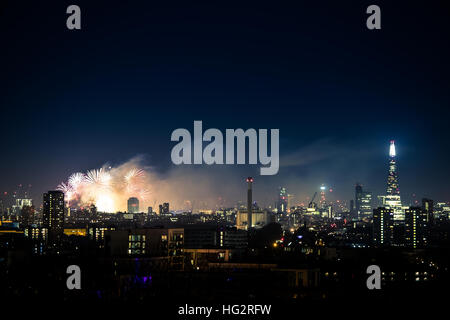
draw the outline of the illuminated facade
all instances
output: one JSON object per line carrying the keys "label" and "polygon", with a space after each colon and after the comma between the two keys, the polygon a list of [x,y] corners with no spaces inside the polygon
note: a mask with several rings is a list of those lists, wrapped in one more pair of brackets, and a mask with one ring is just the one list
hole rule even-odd
{"label": "illuminated facade", "polygon": [[105,240],[105,233],[108,231],[112,231],[116,230],[116,227],[110,226],[109,227],[96,225],[90,225],[87,234],[89,237],[89,239],[95,242],[97,247],[100,248],[104,248]]}
{"label": "illuminated facade", "polygon": [[28,226],[28,227],[24,229],[24,233],[25,237],[29,239],[31,243],[32,249],[32,253],[35,255],[43,255],[45,252],[45,248],[48,241],[48,229],[40,227],[38,227]]}
{"label": "illuminated facade", "polygon": [[132,197],[128,199],[127,204],[127,212],[130,213],[138,213],[139,211],[139,202],[138,198],[134,197]]}
{"label": "illuminated facade", "polygon": [[434,218],[437,220],[448,220],[450,217],[450,206],[448,203],[442,202],[437,202],[436,205],[434,212]]}
{"label": "illuminated facade", "polygon": [[253,209],[252,202],[252,187],[253,179],[252,177],[248,177],[246,181],[247,181],[248,186],[247,197],[247,221],[248,227],[252,227],[252,213]]}
{"label": "illuminated facade", "polygon": [[374,244],[378,246],[383,246],[390,245],[393,243],[394,213],[392,208],[379,207],[379,208],[373,210],[373,238]]}
{"label": "illuminated facade", "polygon": [[106,230],[105,234],[111,254],[115,256],[177,256],[183,253],[184,241],[184,228],[143,228],[141,229],[115,230]]}
{"label": "illuminated facade", "polygon": [[[267,224],[268,222],[268,215],[267,211],[263,211],[254,209],[252,211],[251,220],[252,228],[260,228]],[[236,225],[237,229],[241,229],[248,230],[248,214],[247,210],[239,210],[236,215]]]}
{"label": "illuminated facade", "polygon": [[67,236],[86,236],[87,232],[86,228],[67,228],[69,229],[64,229],[64,234]]}
{"label": "illuminated facade", "polygon": [[287,212],[288,202],[288,197],[286,189],[287,188],[281,187],[280,186],[279,190],[277,208],[277,212],[280,213],[285,213]]}
{"label": "illuminated facade", "polygon": [[61,191],[51,191],[44,193],[43,200],[43,227],[48,230],[48,247],[51,252],[58,254],[60,254],[61,248],[61,243],[62,237],[64,230],[64,193]]}
{"label": "illuminated facade", "polygon": [[396,151],[394,139],[390,141],[389,158],[389,170],[387,182],[387,189],[386,196],[381,196],[382,206],[388,208],[392,208],[394,215],[394,220],[396,224],[403,223],[405,218],[404,209],[402,206],[401,202],[396,161]]}
{"label": "illuminated facade", "polygon": [[12,213],[15,215],[19,215],[24,206],[29,207],[30,207],[34,204],[32,204],[32,199],[24,198],[26,199],[16,199],[16,201],[15,205],[12,206]]}
{"label": "illuminated facade", "polygon": [[387,183],[387,195],[400,195],[398,179],[397,167],[396,162],[396,151],[395,144],[394,140],[391,140],[390,143],[389,158],[390,156],[389,163],[389,173]]}
{"label": "illuminated facade", "polygon": [[430,225],[433,223],[434,219],[434,201],[430,199],[423,198],[422,201],[422,210],[426,212],[428,217],[428,221]]}
{"label": "illuminated facade", "polygon": [[322,184],[320,188],[320,200],[319,205],[320,203],[320,208],[323,209],[326,207],[326,198],[325,194],[326,186]]}
{"label": "illuminated facade", "polygon": [[426,246],[428,241],[428,226],[429,222],[428,213],[419,207],[412,207],[405,209],[405,242],[406,246],[413,248],[421,248]]}
{"label": "illuminated facade", "polygon": [[364,191],[361,185],[356,185],[355,190],[355,208],[358,220],[366,217],[370,217],[372,214],[372,193],[368,191]]}

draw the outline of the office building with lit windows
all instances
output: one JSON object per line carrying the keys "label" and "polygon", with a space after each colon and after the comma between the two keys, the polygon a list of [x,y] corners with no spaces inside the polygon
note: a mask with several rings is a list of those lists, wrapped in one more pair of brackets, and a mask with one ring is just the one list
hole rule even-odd
{"label": "office building with lit windows", "polygon": [[93,224],[95,225],[90,225],[88,228],[87,235],[92,242],[95,243],[97,248],[104,248],[105,240],[105,235],[107,231],[112,231],[116,230],[116,227],[112,226],[105,226],[97,225]]}
{"label": "office building with lit windows", "polygon": [[170,256],[182,254],[182,249],[184,245],[184,228],[141,228],[139,229],[115,230],[105,230],[105,237],[107,246],[113,256]]}
{"label": "office building with lit windows", "polygon": [[362,186],[360,185],[356,185],[355,190],[355,206],[356,214],[358,219],[361,219],[372,216],[372,193],[368,191],[363,190]]}
{"label": "office building with lit windows", "polygon": [[28,239],[30,244],[31,244],[32,250],[32,254],[35,255],[41,255],[45,254],[45,251],[48,240],[48,229],[46,228],[41,227],[27,226],[24,230],[24,236]]}
{"label": "office building with lit windows", "polygon": [[444,202],[437,202],[434,209],[434,216],[435,220],[439,221],[443,221],[450,220],[450,206],[448,203]]}
{"label": "office building with lit windows", "polygon": [[424,198],[422,200],[422,210],[426,213],[428,217],[428,221],[429,225],[432,225],[434,222],[434,201],[430,199]]}
{"label": "office building with lit windows", "polygon": [[405,246],[413,248],[422,248],[427,246],[428,240],[428,228],[429,222],[428,213],[419,207],[411,207],[406,209],[405,210]]}
{"label": "office building with lit windows", "polygon": [[48,230],[48,248],[51,253],[60,254],[61,252],[62,238],[64,230],[64,193],[61,191],[50,191],[43,194],[43,227]]}
{"label": "office building with lit windows", "polygon": [[392,208],[379,207],[373,210],[373,241],[376,246],[388,246],[393,243],[394,229],[394,212]]}
{"label": "office building with lit windows", "polygon": [[185,228],[185,248],[192,249],[207,249],[216,248],[239,249],[243,249],[247,247],[248,243],[248,235],[246,231],[235,228],[218,227],[191,227],[189,228]]}
{"label": "office building with lit windows", "polygon": [[[269,220],[269,215],[267,210],[257,210],[253,209],[251,213],[251,224],[250,228],[261,228],[267,224],[268,224]],[[237,229],[247,230],[249,229],[248,218],[248,211],[246,210],[239,210],[236,214],[236,225]]]}

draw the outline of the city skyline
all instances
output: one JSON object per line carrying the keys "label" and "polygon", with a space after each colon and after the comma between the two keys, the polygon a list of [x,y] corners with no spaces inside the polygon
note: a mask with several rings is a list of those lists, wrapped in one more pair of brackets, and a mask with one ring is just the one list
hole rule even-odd
{"label": "city skyline", "polygon": [[[97,206],[98,210],[104,212],[127,212],[128,205],[126,202],[135,197],[143,204],[141,212],[144,212],[146,207],[153,207],[164,202],[170,202],[174,211],[189,211],[196,199],[184,199],[176,201],[169,196],[162,197],[153,195],[151,183],[158,185],[153,180],[152,172],[138,167],[140,162],[136,161],[116,168],[106,165],[99,169],[89,170],[85,173],[74,173],[69,177],[67,182],[63,182],[51,190],[62,190],[66,196],[66,204],[71,207],[88,207],[93,204]],[[292,192],[288,195],[285,186],[276,188],[280,191],[278,195],[272,194],[268,198],[258,193],[255,200],[265,208],[276,208],[282,212],[287,212],[288,197],[292,197],[291,206],[305,206],[311,199],[311,194],[301,198]],[[379,197],[395,197],[400,195],[396,160],[397,154],[393,139],[390,143],[388,150],[389,158],[386,192],[375,193]],[[355,208],[358,212],[358,196],[346,198],[335,196],[335,189],[339,190],[339,187],[322,185],[311,189],[312,194],[320,190],[323,198],[327,193],[327,202],[344,212],[343,208],[347,208],[351,211],[351,201],[356,200]],[[236,207],[238,203],[244,200],[243,198],[225,199],[218,194],[213,202],[204,201],[206,197],[204,193],[194,197],[202,197],[203,201],[197,203],[197,210],[209,210]],[[426,195],[404,196],[403,205],[419,205],[422,198],[431,198]],[[3,193],[1,200],[4,206],[18,199],[29,197],[26,190],[23,195],[17,194],[9,197]],[[376,207],[386,200],[378,200],[373,197],[374,192],[364,184],[364,193],[370,192],[371,196],[371,207]],[[74,183],[82,185],[86,181],[81,193],[77,194],[70,186]],[[167,182],[166,187],[166,193],[173,193],[174,188]],[[352,187],[363,188],[362,183],[356,182]],[[447,199],[434,199],[441,202],[447,202]],[[280,200],[286,203],[280,208]],[[403,203],[398,198],[399,206]],[[241,190],[237,189],[239,195]],[[35,203],[40,203],[34,199]]]}

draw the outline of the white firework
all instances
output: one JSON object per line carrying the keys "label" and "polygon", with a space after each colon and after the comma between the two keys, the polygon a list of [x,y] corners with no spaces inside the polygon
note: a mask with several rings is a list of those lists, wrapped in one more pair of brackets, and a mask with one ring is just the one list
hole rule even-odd
{"label": "white firework", "polygon": [[140,185],[143,181],[144,176],[145,178],[145,173],[142,169],[138,169],[134,168],[130,170],[129,170],[125,176],[125,178],[124,176],[126,189],[129,192],[136,192],[140,189]]}
{"label": "white firework", "polygon": [[138,198],[144,202],[148,201],[150,194],[150,188],[149,183],[146,178],[146,172],[138,167],[124,172],[110,167],[105,166],[101,168],[89,170],[85,173],[77,172],[70,175],[67,182],[61,183],[57,188],[65,193],[65,198],[69,205],[87,206],[94,203],[98,210],[104,212],[113,212],[121,209],[126,203],[126,199],[132,196]]}
{"label": "white firework", "polygon": [[125,176],[125,180],[127,183],[131,183],[136,180],[139,180],[145,176],[145,174],[144,170],[140,169],[132,168],[134,169],[129,170],[127,174]]}
{"label": "white firework", "polygon": [[76,192],[81,184],[85,181],[85,176],[83,173],[77,172],[78,173],[74,173],[69,177],[68,182],[69,186]]}
{"label": "white firework", "polygon": [[111,175],[106,171],[102,168],[99,169],[89,170],[84,177],[84,182],[106,188],[110,188],[111,179]]}
{"label": "white firework", "polygon": [[65,197],[65,201],[69,202],[72,200],[73,194],[73,190],[70,185],[67,184],[63,182],[61,184],[57,186],[57,190],[61,191],[64,193]]}

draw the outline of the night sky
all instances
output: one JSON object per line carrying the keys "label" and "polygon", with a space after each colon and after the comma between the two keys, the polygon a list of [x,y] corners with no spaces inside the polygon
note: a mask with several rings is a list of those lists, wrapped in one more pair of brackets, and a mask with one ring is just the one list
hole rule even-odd
{"label": "night sky", "polygon": [[[351,199],[356,181],[377,194],[384,193],[387,175],[389,139],[396,139],[401,193],[407,204],[413,193],[439,200],[450,200],[450,132],[449,128],[450,86],[450,6],[443,1],[375,1],[298,1],[294,3],[258,2],[242,6],[242,2],[216,1],[150,2],[110,1],[6,1],[0,3],[0,61],[1,151],[0,190],[11,192],[20,184],[32,184],[31,195],[40,201],[42,192],[53,189],[71,173],[100,167],[104,164],[119,165],[137,156],[163,179],[175,179],[179,174],[199,185],[210,179],[212,196],[223,196],[231,202],[245,197],[244,177],[255,175],[255,198],[263,204],[272,204],[278,187],[284,185],[301,202],[323,183],[333,188],[336,198]],[[280,170],[277,176],[259,176],[259,166],[175,167],[170,161],[171,133],[175,128],[186,128],[193,132],[193,120],[202,120],[204,128],[276,128],[280,129]],[[80,5],[82,13],[82,29],[74,32],[66,28],[66,7],[71,4]],[[366,7],[371,4],[379,4],[382,14],[382,29],[373,31],[366,29]]]}

